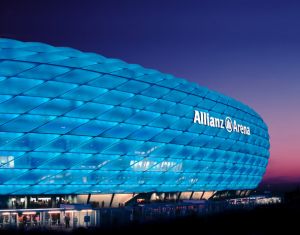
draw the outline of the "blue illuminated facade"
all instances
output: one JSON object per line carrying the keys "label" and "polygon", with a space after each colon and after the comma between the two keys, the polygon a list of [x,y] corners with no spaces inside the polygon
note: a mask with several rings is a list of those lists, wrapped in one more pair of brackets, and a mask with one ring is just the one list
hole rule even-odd
{"label": "blue illuminated facade", "polygon": [[[209,191],[253,189],[259,184],[267,166],[269,155],[269,138],[267,126],[256,112],[247,106],[233,99],[182,79],[134,64],[128,64],[118,59],[109,59],[95,53],[84,53],[74,49],[62,47],[55,47],[40,43],[27,43],[6,39],[0,39],[0,195],[65,194],[154,192]],[[234,129],[234,120],[238,126],[239,130]],[[219,126],[212,122],[212,116],[215,122],[220,121]],[[227,116],[232,121],[228,127]],[[249,133],[242,131],[249,127]]]}

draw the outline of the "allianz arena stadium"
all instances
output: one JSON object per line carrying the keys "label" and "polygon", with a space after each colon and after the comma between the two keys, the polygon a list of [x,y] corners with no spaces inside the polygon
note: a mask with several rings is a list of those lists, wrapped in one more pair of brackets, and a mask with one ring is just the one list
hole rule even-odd
{"label": "allianz arena stadium", "polygon": [[117,59],[110,59],[94,53],[86,53],[66,47],[55,47],[42,43],[24,42],[1,38],[0,43],[0,195],[12,198],[31,195],[76,195],[78,201],[87,194],[90,200],[109,195],[118,195],[120,201],[125,201],[143,193],[172,193],[186,195],[190,198],[209,198],[217,192],[234,190],[240,192],[256,188],[264,175],[269,156],[269,138],[267,126],[259,115],[251,108],[236,100],[183,79],[151,69],[146,69],[136,64],[129,64]]}

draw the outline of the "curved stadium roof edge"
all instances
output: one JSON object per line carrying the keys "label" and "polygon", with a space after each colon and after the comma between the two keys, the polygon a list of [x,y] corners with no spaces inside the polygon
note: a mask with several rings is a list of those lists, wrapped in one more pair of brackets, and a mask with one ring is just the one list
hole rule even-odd
{"label": "curved stadium roof edge", "polygon": [[[132,79],[137,80],[137,77],[141,77],[145,75],[157,74],[164,75],[166,79],[176,79],[179,83],[182,82],[182,84],[189,83],[190,86],[192,83],[195,89],[199,88],[207,90],[217,95],[221,98],[220,102],[230,106],[232,105],[229,103],[233,101],[241,105],[238,107],[234,107],[248,113],[253,116],[257,116],[261,117],[257,112],[247,105],[231,97],[226,96],[219,92],[198,84],[194,82],[186,81],[185,79],[176,77],[170,74],[163,73],[155,69],[151,69],[145,68],[140,65],[136,64],[129,64],[122,60],[114,58],[108,58],[99,54],[92,52],[84,52],[73,48],[67,47],[58,47],[52,46],[48,44],[39,42],[24,42],[12,39],[5,38],[1,38],[0,44],[5,44],[8,48],[17,47],[22,50],[29,51],[36,53],[47,53],[63,51],[66,58],[59,60],[55,60],[41,63],[45,64],[54,65],[58,65],[64,67],[74,67],[79,68],[83,70],[99,72],[97,69],[90,68],[83,65],[78,67],[78,61],[74,61],[74,64],[70,63],[66,64],[59,63],[62,61],[67,60],[67,58],[77,58],[88,59],[97,63],[105,62],[106,63],[118,63],[119,68],[112,72],[116,72],[119,70],[126,69],[133,73],[137,73],[137,76],[133,76],[117,73],[113,75],[128,78],[128,76]],[[261,127],[268,131],[267,125],[265,125]],[[16,57],[16,61],[17,60],[21,62],[20,58]],[[160,86],[168,88],[168,86],[160,85]],[[195,93],[194,96],[199,96],[199,94]],[[150,80],[146,82],[151,83]],[[30,55],[34,57],[34,54]],[[24,62],[28,62],[25,59]],[[176,90],[176,87],[172,89]],[[205,97],[209,99],[211,98]]]}

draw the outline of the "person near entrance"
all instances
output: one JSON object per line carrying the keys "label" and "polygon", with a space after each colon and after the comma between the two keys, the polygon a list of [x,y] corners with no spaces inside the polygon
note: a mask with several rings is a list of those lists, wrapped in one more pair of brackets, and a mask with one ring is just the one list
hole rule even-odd
{"label": "person near entrance", "polygon": [[65,227],[68,228],[70,227],[70,219],[69,215],[66,215],[65,218]]}

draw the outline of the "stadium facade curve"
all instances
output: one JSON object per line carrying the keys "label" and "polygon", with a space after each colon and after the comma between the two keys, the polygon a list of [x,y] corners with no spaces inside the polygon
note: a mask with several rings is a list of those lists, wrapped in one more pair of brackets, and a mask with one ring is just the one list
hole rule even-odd
{"label": "stadium facade curve", "polygon": [[249,107],[229,97],[182,79],[134,64],[129,64],[117,59],[109,59],[94,53],[86,53],[66,47],[55,47],[41,43],[24,42],[1,38],[0,46],[0,195],[94,194],[213,191],[254,189],[260,182],[267,166],[269,155],[269,138],[267,126],[259,115]]}

